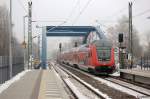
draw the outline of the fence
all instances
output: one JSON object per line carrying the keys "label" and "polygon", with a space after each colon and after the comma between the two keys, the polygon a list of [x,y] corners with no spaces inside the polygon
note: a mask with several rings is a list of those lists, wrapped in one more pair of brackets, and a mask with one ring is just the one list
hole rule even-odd
{"label": "fence", "polygon": [[146,56],[148,57],[141,57],[140,62],[140,64],[139,64],[142,70],[150,70],[150,57]]}
{"label": "fence", "polygon": [[[0,56],[0,84],[1,84],[10,79],[9,76],[10,71],[9,70],[9,57],[7,56]],[[15,75],[23,70],[24,70],[24,61],[23,57],[13,57],[12,62],[13,63],[12,66],[12,75],[15,76]]]}

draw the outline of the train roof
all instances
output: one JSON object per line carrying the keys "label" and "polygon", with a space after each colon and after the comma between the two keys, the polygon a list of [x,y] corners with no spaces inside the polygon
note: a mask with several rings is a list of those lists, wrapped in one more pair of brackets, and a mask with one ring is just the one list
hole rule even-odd
{"label": "train roof", "polygon": [[101,40],[96,40],[91,43],[92,44],[94,44],[98,46],[112,46],[112,44],[109,40],[105,39],[99,39]]}
{"label": "train roof", "polygon": [[112,45],[110,41],[106,39],[99,39],[101,40],[96,40],[91,43],[87,44],[84,44],[80,46],[72,48],[62,52],[62,54],[70,52],[81,51],[87,51],[90,49],[87,47],[89,44],[93,44],[97,46],[110,46],[111,48]]}

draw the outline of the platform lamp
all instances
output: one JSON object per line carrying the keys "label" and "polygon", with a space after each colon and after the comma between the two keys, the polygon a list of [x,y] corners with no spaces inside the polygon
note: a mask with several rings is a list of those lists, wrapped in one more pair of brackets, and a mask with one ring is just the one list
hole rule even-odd
{"label": "platform lamp", "polygon": [[26,66],[26,50],[27,44],[25,40],[26,39],[25,36],[25,27],[26,29],[25,24],[25,20],[28,16],[29,15],[25,15],[24,17],[23,15],[23,27],[24,39],[22,45],[22,46],[24,49],[24,70]]}

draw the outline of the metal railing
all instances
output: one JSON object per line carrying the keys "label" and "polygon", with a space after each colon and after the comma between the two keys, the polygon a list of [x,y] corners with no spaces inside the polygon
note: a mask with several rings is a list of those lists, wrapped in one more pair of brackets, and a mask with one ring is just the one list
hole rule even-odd
{"label": "metal railing", "polygon": [[148,57],[141,57],[140,62],[140,66],[142,70],[150,70],[150,57],[146,56]]}
{"label": "metal railing", "polygon": [[[0,56],[0,84],[1,84],[10,79],[9,76],[10,71],[9,70],[9,57],[7,56]],[[15,75],[23,70],[24,70],[24,58],[22,57],[13,57],[12,62],[13,60],[12,69],[12,75],[15,76]]]}

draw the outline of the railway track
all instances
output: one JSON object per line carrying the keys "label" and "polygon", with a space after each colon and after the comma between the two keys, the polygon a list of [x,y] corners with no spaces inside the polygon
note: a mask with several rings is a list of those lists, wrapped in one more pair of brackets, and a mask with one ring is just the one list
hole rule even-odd
{"label": "railway track", "polygon": [[[98,77],[94,75],[92,75],[88,73],[81,71],[72,67],[68,66],[64,64],[60,64],[68,70],[73,73],[77,76],[84,80],[86,82],[90,84],[96,88],[100,90],[105,93],[113,99],[134,99],[139,98],[141,99],[148,98],[150,97],[149,92],[149,90],[144,88],[143,90],[139,89],[142,87],[139,88],[137,85],[136,87],[132,85],[128,84],[126,83],[128,82],[123,82],[122,84],[122,82],[109,77],[103,78]],[[111,89],[112,85],[115,87],[117,84],[117,88],[112,88]],[[120,90],[123,88],[124,90]],[[124,91],[125,89],[127,91]],[[91,82],[92,81],[94,82]],[[109,90],[106,90],[107,89]],[[143,91],[144,90],[146,91]]]}
{"label": "railway track", "polygon": [[137,82],[135,82],[131,80],[124,79],[119,77],[111,76],[111,79],[114,79],[122,81],[128,83],[141,87],[146,89],[150,90],[150,85]]}
{"label": "railway track", "polygon": [[[61,77],[65,83],[69,88],[69,89],[73,94],[75,97],[75,98],[80,99],[107,99],[105,98],[110,99],[107,95],[106,95],[97,90],[93,87],[87,83],[85,82],[81,79],[75,75],[64,68],[59,66],[60,67],[54,66],[53,66],[55,70],[56,70],[59,75],[61,75]],[[75,83],[71,84],[71,81],[75,82],[78,86],[79,87],[83,89],[76,89],[74,85],[73,84]],[[68,78],[70,79],[67,79]],[[79,90],[81,91],[78,91]],[[86,92],[83,92],[84,91]]]}
{"label": "railway track", "polygon": [[150,89],[148,88],[143,87],[135,85],[133,84],[135,83],[129,83],[123,80],[117,79],[118,78],[114,78],[108,77],[110,78],[106,78],[104,79],[113,83],[117,84],[130,89],[142,94],[143,94],[148,97],[150,97]]}

